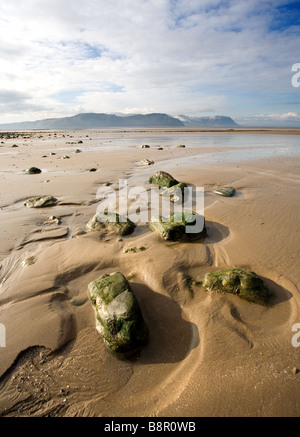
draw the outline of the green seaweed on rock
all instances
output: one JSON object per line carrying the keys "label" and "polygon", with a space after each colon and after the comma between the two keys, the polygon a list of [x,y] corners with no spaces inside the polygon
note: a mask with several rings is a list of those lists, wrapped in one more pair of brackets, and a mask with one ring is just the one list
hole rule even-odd
{"label": "green seaweed on rock", "polygon": [[245,300],[263,305],[266,305],[268,301],[269,295],[268,289],[262,279],[253,272],[249,270],[240,268],[232,268],[208,273],[204,276],[203,287],[208,290],[215,290],[220,292],[231,293],[236,295]]}
{"label": "green seaweed on rock", "polygon": [[121,236],[125,236],[133,233],[136,226],[134,223],[127,218],[123,217],[116,213],[108,212],[101,213],[99,212],[92,217],[87,224],[87,228],[92,231],[108,231],[116,234]]}
{"label": "green seaweed on rock", "polygon": [[154,175],[149,178],[149,183],[155,184],[169,188],[174,185],[175,185],[179,183],[173,176],[168,173],[164,171],[157,171]]}
{"label": "green seaweed on rock", "polygon": [[[151,231],[158,233],[164,240],[169,241],[191,241],[200,239],[206,237],[207,233],[205,226],[205,219],[198,214],[189,212],[185,212],[184,214],[180,213],[176,213],[172,214],[167,218],[159,217],[153,217],[149,223],[149,227]],[[197,231],[196,227],[194,230],[198,232],[187,231],[187,226],[191,227],[196,225],[197,220],[199,223],[203,222],[203,227]]]}
{"label": "green seaweed on rock", "polygon": [[149,341],[149,332],[138,303],[132,291],[128,282],[122,273],[116,272],[109,275],[105,274],[101,276],[95,281],[91,282],[88,286],[89,293],[89,297],[96,313],[96,328],[102,337],[109,350],[119,359],[125,359],[130,357],[140,351]]}

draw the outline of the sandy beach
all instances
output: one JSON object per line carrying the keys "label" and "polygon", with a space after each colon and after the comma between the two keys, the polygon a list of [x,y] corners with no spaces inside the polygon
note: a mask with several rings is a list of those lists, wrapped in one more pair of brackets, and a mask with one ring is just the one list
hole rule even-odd
{"label": "sandy beach", "polygon": [[[0,132],[0,322],[5,328],[5,346],[0,347],[0,416],[54,416],[141,417],[300,416],[300,348],[292,344],[293,326],[300,321],[300,280],[299,257],[300,213],[300,156],[299,152],[300,130],[242,130],[164,129]],[[176,179],[204,189],[204,208],[207,236],[204,240],[191,242],[165,242],[144,223],[139,224],[132,235],[120,238],[115,235],[87,231],[86,224],[96,212],[99,201],[98,191],[109,183],[112,189],[118,190],[120,180],[127,180],[129,187],[142,186],[147,190],[149,177],[158,170],[170,172]],[[119,361],[108,350],[95,328],[95,315],[87,294],[88,284],[103,274],[121,271],[129,280],[150,331],[150,341],[134,359]],[[263,306],[247,302],[234,295],[206,291],[201,285],[189,285],[187,277],[201,282],[206,272],[233,267],[248,268],[263,279],[271,294],[268,306]],[[57,205],[46,208],[29,208],[23,205],[29,197],[51,195],[58,199]],[[217,186],[229,186],[235,188],[235,195],[227,198],[213,193]],[[28,175],[23,171],[33,166],[40,168],[41,174]],[[141,166],[142,159],[154,160],[154,165]],[[133,247],[145,247],[143,252],[125,251]],[[205,136],[198,145],[199,135]]]}

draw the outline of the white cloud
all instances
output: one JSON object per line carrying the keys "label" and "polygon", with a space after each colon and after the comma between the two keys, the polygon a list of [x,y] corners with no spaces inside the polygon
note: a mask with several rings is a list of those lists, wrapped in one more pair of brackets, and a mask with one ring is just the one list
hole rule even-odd
{"label": "white cloud", "polygon": [[260,114],[255,117],[274,119],[280,119],[289,120],[300,119],[300,116],[295,112],[288,112],[290,113],[274,114]]}
{"label": "white cloud", "polygon": [[[172,113],[202,114],[206,111],[212,113],[226,113],[233,110],[235,94],[272,93],[283,93],[296,92],[291,87],[291,65],[298,61],[295,57],[295,47],[300,46],[299,34],[284,32],[268,32],[275,6],[286,2],[280,1],[237,0],[233,1],[197,0],[67,0],[63,2],[56,0],[0,0],[0,49],[1,63],[0,67],[1,87],[5,92],[26,94],[26,100],[21,104],[18,98],[12,96],[8,110],[1,110],[0,122],[41,118],[45,116],[56,116],[73,114],[80,109],[98,112],[145,112],[149,110]],[[73,98],[67,102],[64,95],[72,91]]]}
{"label": "white cloud", "polygon": [[286,119],[293,119],[298,118],[299,120],[299,116],[298,113],[294,112],[290,112],[286,114],[281,114],[280,117]]}
{"label": "white cloud", "polygon": [[300,115],[296,112],[288,112],[290,113],[256,114],[249,117],[241,117],[237,120],[239,124],[243,125],[262,126],[276,126],[295,127],[299,127],[300,123]]}

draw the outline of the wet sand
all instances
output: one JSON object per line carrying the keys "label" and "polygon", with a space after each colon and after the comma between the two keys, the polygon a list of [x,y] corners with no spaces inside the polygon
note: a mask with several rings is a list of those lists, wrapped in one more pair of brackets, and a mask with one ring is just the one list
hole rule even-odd
{"label": "wet sand", "polygon": [[[99,131],[26,132],[8,139],[2,132],[0,148],[0,176],[1,186],[0,209],[0,323],[6,327],[6,347],[0,347],[0,416],[202,417],[210,416],[299,416],[300,371],[300,349],[292,345],[293,325],[300,322],[300,279],[299,262],[300,208],[300,156],[279,156],[241,161],[236,149],[236,161],[224,162],[217,157],[219,152],[234,152],[235,148],[187,147],[179,148],[174,144],[165,145],[159,151],[159,143],[143,149],[143,129],[136,131],[135,140],[124,149],[116,147],[110,138]],[[191,243],[164,242],[144,224],[140,224],[131,236],[120,238],[116,235],[86,232],[86,224],[95,213],[99,202],[96,194],[109,182],[117,191],[120,179],[127,179],[129,188],[142,185],[149,190],[148,178],[157,170],[167,170],[177,179],[205,189],[205,216],[208,236],[203,240]],[[87,298],[87,285],[102,274],[120,271],[129,279],[150,331],[150,342],[135,359],[119,361],[110,354],[96,330],[94,312]],[[206,272],[233,267],[247,267],[262,277],[273,295],[266,307],[245,302],[237,296],[205,291],[201,286],[189,286],[187,277],[201,281]],[[51,194],[59,200],[56,206],[38,209],[24,207],[24,201],[30,197]],[[236,194],[228,199],[212,192],[219,185],[235,187]],[[216,160],[201,166],[201,155],[215,152]],[[32,165],[42,169],[42,174],[28,175],[23,172]],[[124,251],[135,246],[144,246],[147,250],[136,253]],[[140,161],[145,158],[153,160],[154,166],[141,166]],[[125,131],[113,131],[114,136],[130,135]],[[280,134],[299,135],[300,131],[294,130]],[[50,216],[60,217],[60,223],[50,221]]]}

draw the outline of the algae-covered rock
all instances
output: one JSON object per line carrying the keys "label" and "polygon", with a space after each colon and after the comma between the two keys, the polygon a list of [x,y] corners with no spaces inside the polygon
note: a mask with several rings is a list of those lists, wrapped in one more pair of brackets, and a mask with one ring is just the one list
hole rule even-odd
{"label": "algae-covered rock", "polygon": [[269,297],[267,288],[262,279],[258,277],[255,273],[246,269],[238,268],[232,268],[208,273],[204,276],[203,287],[209,290],[213,290],[230,293],[237,295],[241,298],[248,300],[250,302],[266,305]]}
{"label": "algae-covered rock", "polygon": [[[198,214],[194,213],[176,213],[171,215],[165,219],[162,217],[153,217],[149,223],[149,228],[154,232],[158,233],[164,240],[169,241],[191,241],[200,239],[205,237],[207,234],[204,217]],[[187,226],[193,226],[194,232],[188,231]]]}
{"label": "algae-covered rock", "polygon": [[108,212],[100,212],[93,216],[87,224],[87,229],[94,231],[106,231],[114,233],[121,236],[125,236],[131,234],[134,230],[136,225],[126,217],[123,217],[116,213]]}
{"label": "algae-covered rock", "polygon": [[137,353],[144,346],[148,343],[149,337],[149,332],[138,303],[126,279],[121,272],[116,272],[109,275],[105,274],[100,277],[95,281],[88,285],[89,296],[96,313],[96,328],[102,337],[109,350],[118,358],[122,359],[127,358]]}
{"label": "algae-covered rock", "polygon": [[156,184],[160,186],[168,187],[168,188],[179,183],[173,176],[168,173],[164,171],[159,171],[149,178],[149,182],[153,184]]}
{"label": "algae-covered rock", "polygon": [[142,246],[138,247],[134,246],[134,247],[127,248],[123,250],[123,253],[130,253],[128,252],[136,253],[141,252],[146,250],[146,247]]}
{"label": "algae-covered rock", "polygon": [[31,167],[25,170],[26,175],[27,174],[39,174],[43,171],[42,170],[36,167]]}
{"label": "algae-covered rock", "polygon": [[235,193],[235,189],[231,187],[220,187],[216,189],[215,188],[214,193],[220,195],[224,197],[230,197],[234,195]]}
{"label": "algae-covered rock", "polygon": [[22,262],[22,265],[25,266],[29,266],[35,264],[36,260],[36,257],[32,256],[30,257],[29,257]]}
{"label": "algae-covered rock", "polygon": [[53,206],[57,204],[58,200],[54,197],[50,195],[49,196],[37,197],[33,197],[24,202],[24,206],[32,208],[41,208]]}

